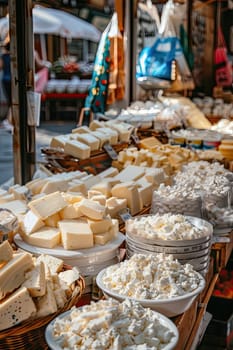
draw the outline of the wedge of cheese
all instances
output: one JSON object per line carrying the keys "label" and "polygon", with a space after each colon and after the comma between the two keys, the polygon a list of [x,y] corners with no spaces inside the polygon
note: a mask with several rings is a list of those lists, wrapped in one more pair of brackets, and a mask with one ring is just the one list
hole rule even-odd
{"label": "wedge of cheese", "polygon": [[49,270],[51,275],[56,275],[56,274],[61,272],[64,264],[63,260],[54,256],[45,254],[42,254],[37,257],[37,263],[43,262],[45,266],[46,274],[47,274],[49,268]]}
{"label": "wedge of cheese", "polygon": [[0,304],[0,331],[11,327],[16,325],[21,322],[30,318],[30,317],[35,315],[37,310],[35,304],[28,291],[26,287],[22,287],[18,289],[7,298],[3,300]]}
{"label": "wedge of cheese", "polygon": [[57,228],[50,227],[48,226],[44,226],[44,227],[30,235],[25,234],[24,232],[20,232],[22,239],[26,242],[31,245],[40,247],[45,248],[53,248],[58,245],[59,245],[61,241],[61,237],[60,230]]}
{"label": "wedge of cheese", "polygon": [[13,250],[11,246],[8,241],[8,240],[4,241],[0,244],[0,264],[5,263],[11,260],[13,256]]}
{"label": "wedge of cheese", "polygon": [[[58,225],[58,221],[61,219],[60,214],[56,213],[48,217],[44,220],[45,225],[48,226],[53,227],[57,227]],[[64,210],[66,208],[65,206]]]}
{"label": "wedge of cheese", "polygon": [[60,281],[61,284],[63,284],[63,283],[68,287],[70,288],[73,283],[79,279],[80,275],[80,274],[79,270],[75,267],[72,268],[72,269],[64,271],[59,273],[58,277]]}
{"label": "wedge of cheese", "polygon": [[90,146],[76,140],[70,140],[66,142],[64,148],[64,152],[74,157],[81,159],[88,159],[90,156],[91,150]]}
{"label": "wedge of cheese", "polygon": [[38,230],[42,227],[46,225],[45,224],[41,218],[35,214],[32,210],[29,210],[25,215],[20,225],[22,230],[28,235]]}
{"label": "wedge of cheese", "polygon": [[90,248],[94,245],[93,238],[93,234],[91,229],[86,219],[78,219],[76,220],[63,220],[59,222],[59,227],[61,231],[61,235],[62,243],[64,248],[69,250],[76,249]]}
{"label": "wedge of cheese", "polygon": [[56,192],[49,194],[41,198],[39,198],[28,203],[28,207],[39,217],[43,220],[44,220],[50,216],[57,213],[68,205],[67,204],[60,192]]}
{"label": "wedge of cheese", "polygon": [[45,295],[46,291],[46,282],[45,267],[44,263],[41,261],[37,263],[33,269],[25,274],[26,281],[21,285],[29,290],[29,292],[32,297],[37,297]]}
{"label": "wedge of cheese", "polygon": [[97,202],[87,199],[83,199],[79,204],[79,209],[83,215],[84,215],[91,219],[96,220],[101,220],[105,216],[106,210],[105,206],[103,206]]}
{"label": "wedge of cheese", "polygon": [[138,213],[142,208],[140,200],[140,198],[137,185],[135,182],[126,182],[119,184],[115,185],[112,189],[112,196],[120,198],[125,198],[127,201],[127,205],[130,209],[131,215],[134,215]]}
{"label": "wedge of cheese", "polygon": [[36,298],[37,313],[37,317],[44,317],[48,315],[52,314],[56,312],[58,308],[57,309],[57,304],[53,289],[52,288],[52,283],[49,281],[47,281],[46,288],[46,294],[43,296],[37,299]]}
{"label": "wedge of cheese", "polygon": [[22,284],[25,280],[25,273],[30,270],[34,267],[32,256],[28,253],[16,253],[18,254],[14,254],[12,259],[5,265],[0,269],[0,300],[2,299],[8,294],[12,292]]}

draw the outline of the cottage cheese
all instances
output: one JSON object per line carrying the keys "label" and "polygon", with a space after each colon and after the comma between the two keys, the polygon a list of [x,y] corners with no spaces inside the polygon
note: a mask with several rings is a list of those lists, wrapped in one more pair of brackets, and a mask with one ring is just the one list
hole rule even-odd
{"label": "cottage cheese", "polygon": [[201,230],[189,222],[185,216],[179,214],[175,215],[167,214],[162,215],[156,214],[157,215],[143,216],[134,218],[127,221],[127,225],[126,229],[128,233],[132,233],[143,238],[165,240],[187,240],[196,239],[202,237],[207,234],[204,228]]}
{"label": "cottage cheese", "polygon": [[69,349],[76,350],[118,350],[122,349],[127,350],[156,350],[161,349],[172,341],[175,335],[166,322],[156,313],[149,309],[143,308],[138,302],[127,299],[122,303],[112,299],[107,300],[101,300],[96,303],[92,302],[90,305],[86,305],[81,308],[73,308],[68,316],[56,319],[53,329],[53,334],[56,341],[62,349],[69,350]]}
{"label": "cottage cheese", "polygon": [[183,295],[193,291],[199,287],[200,281],[200,277],[190,264],[181,265],[172,255],[159,254],[155,255],[134,254],[130,259],[108,267],[102,277],[102,282],[107,289],[124,296],[141,300],[144,299],[168,299]]}

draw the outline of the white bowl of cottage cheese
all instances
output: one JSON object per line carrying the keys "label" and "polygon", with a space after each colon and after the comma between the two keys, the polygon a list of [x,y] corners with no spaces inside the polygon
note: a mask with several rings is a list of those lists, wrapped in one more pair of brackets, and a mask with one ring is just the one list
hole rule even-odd
{"label": "white bowl of cottage cheese", "polygon": [[177,328],[173,322],[166,317],[148,308],[146,309],[138,302],[128,299],[120,303],[116,300],[110,298],[106,300],[101,300],[95,303],[93,302],[89,305],[85,305],[79,308],[73,308],[54,319],[46,328],[45,337],[48,345],[51,350],[73,350],[77,349],[94,350],[117,350],[121,349],[128,350],[157,350],[161,349],[166,350],[170,350],[174,349],[178,341],[179,336]]}
{"label": "white bowl of cottage cheese", "polygon": [[201,293],[205,286],[205,280],[203,276],[195,270],[191,264],[180,264],[178,260],[174,259],[172,255],[161,254],[154,255],[134,254],[130,259],[108,267],[99,272],[96,279],[97,285],[103,292],[106,297],[110,297],[122,301],[128,298],[135,300],[141,303],[144,307],[148,307],[169,317],[176,316],[183,313],[190,307],[197,296]]}

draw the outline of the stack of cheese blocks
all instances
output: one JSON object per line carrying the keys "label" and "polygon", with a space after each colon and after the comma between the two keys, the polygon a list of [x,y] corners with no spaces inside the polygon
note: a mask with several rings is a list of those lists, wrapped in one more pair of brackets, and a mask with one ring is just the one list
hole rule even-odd
{"label": "stack of cheese blocks", "polygon": [[132,132],[134,128],[129,124],[122,122],[111,120],[106,122],[102,121],[95,120],[90,123],[89,127],[83,126],[73,129],[70,134],[59,135],[52,138],[50,143],[50,147],[58,148],[62,148],[66,154],[73,156],[82,160],[90,158],[92,152],[94,151],[101,150],[104,144],[108,143],[113,146],[119,143],[129,143]]}
{"label": "stack of cheese blocks", "polygon": [[68,193],[62,193],[57,191],[33,200],[28,203],[29,210],[24,216],[20,218],[20,234],[24,241],[32,245],[45,248],[53,248],[61,245],[68,250],[73,250],[93,247],[95,244],[104,245],[109,241],[117,237],[119,230],[118,220],[112,218],[106,214],[107,207],[101,203],[101,198],[94,200],[89,199],[80,194]]}
{"label": "stack of cheese blocks", "polygon": [[75,268],[63,271],[63,260],[46,255],[40,255],[37,259],[33,258],[31,254],[24,252],[14,252],[8,241],[4,241],[0,246],[0,331],[4,330],[30,318],[36,319],[56,312],[60,309],[64,307],[67,302],[71,297],[74,290],[76,281],[80,278],[79,271]]}

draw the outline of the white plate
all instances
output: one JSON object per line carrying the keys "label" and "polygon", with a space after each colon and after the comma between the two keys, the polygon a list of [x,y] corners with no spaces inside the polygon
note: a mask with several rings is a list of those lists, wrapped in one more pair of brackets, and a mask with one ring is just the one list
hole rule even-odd
{"label": "white plate", "polygon": [[14,238],[15,244],[20,248],[29,252],[35,255],[46,254],[54,256],[63,259],[67,263],[71,264],[72,260],[76,265],[80,262],[83,266],[84,260],[86,264],[102,263],[100,262],[106,261],[112,258],[116,255],[116,251],[125,240],[125,236],[119,232],[117,237],[113,240],[104,245],[97,245],[92,248],[76,250],[65,250],[62,246],[58,246],[52,249],[43,248],[34,246],[27,243],[23,241],[20,235],[18,233]]}
{"label": "white plate", "polygon": [[[73,310],[68,310],[57,317],[50,322],[47,326],[45,332],[45,338],[48,345],[51,350],[62,350],[64,349],[60,346],[58,341],[56,341],[53,335],[53,327],[56,320],[57,319],[61,319],[67,317],[72,311]],[[174,349],[178,341],[179,337],[178,329],[172,321],[163,315],[155,311],[154,311],[158,316],[158,317],[161,321],[161,323],[174,333],[174,336],[169,344],[163,347],[163,350],[170,350]]]}
{"label": "white plate", "polygon": [[168,299],[153,300],[145,299],[137,299],[125,296],[108,289],[104,284],[102,280],[103,275],[105,274],[106,268],[97,274],[96,282],[98,286],[103,292],[106,297],[110,297],[119,300],[117,301],[122,301],[126,299],[126,298],[138,301],[142,306],[149,308],[158,312],[168,317],[173,317],[179,315],[183,313],[190,308],[193,302],[200,293],[201,293],[205,286],[205,279],[200,273],[196,272],[199,275],[200,281],[199,287],[193,291],[184,295]]}

